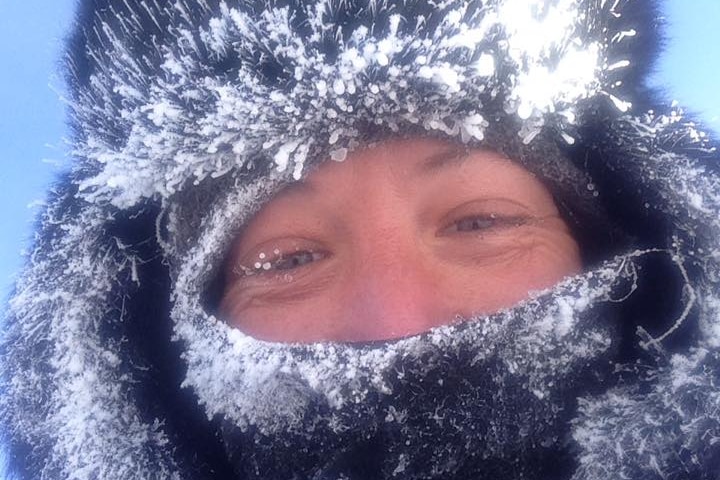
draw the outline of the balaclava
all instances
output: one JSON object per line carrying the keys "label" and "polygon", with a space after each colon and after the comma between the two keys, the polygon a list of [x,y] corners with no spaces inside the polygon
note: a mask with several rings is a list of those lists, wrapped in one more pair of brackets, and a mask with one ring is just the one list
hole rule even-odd
{"label": "balaclava", "polygon": [[[82,2],[68,60],[76,167],[53,196],[41,221],[41,235],[9,305],[8,324],[2,340],[3,417],[11,444],[29,478],[261,478],[266,479],[481,478],[713,478],[720,455],[717,382],[720,339],[720,183],[715,150],[705,135],[674,108],[653,107],[641,81],[649,63],[642,51],[657,41],[653,27],[655,9],[637,0],[345,1],[99,0]],[[353,149],[387,138],[420,135],[498,150],[545,180],[586,250],[588,270],[497,314],[469,318],[422,334],[388,342],[285,344],[258,341],[216,317],[216,281],[232,240],[248,219],[281,189],[324,161],[343,161]],[[218,457],[188,440],[191,415],[205,417],[205,437],[223,452]],[[178,385],[171,385],[158,365],[175,365],[180,371]]]}

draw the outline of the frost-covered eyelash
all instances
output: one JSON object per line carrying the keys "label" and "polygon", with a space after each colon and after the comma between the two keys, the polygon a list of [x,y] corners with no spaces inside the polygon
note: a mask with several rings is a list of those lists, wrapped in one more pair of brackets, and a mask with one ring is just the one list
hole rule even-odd
{"label": "frost-covered eyelash", "polygon": [[[232,272],[241,277],[246,277],[259,274],[276,272],[281,271],[292,270],[325,258],[326,255],[322,252],[310,250],[301,250],[287,254],[280,253],[279,249],[274,251],[276,257],[273,259],[267,259],[265,254],[261,253],[258,260],[250,267],[242,265],[237,265]],[[305,259],[310,261],[302,263],[298,262],[293,262],[289,265],[283,264],[290,259],[296,259],[301,255],[305,255]]]}

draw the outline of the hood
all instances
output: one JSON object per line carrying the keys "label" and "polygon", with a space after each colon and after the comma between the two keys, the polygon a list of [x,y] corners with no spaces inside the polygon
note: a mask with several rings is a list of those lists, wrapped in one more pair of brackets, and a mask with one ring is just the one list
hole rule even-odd
{"label": "hood", "polygon": [[[47,207],[38,220],[37,239],[8,303],[0,346],[1,418],[12,467],[20,478],[318,478],[347,478],[343,465],[332,461],[272,470],[275,457],[252,456],[238,438],[248,438],[292,462],[298,443],[282,443],[275,434],[329,442],[307,451],[323,459],[355,442],[336,433],[351,430],[386,436],[389,453],[372,475],[393,478],[477,478],[480,469],[492,478],[529,478],[555,457],[563,468],[544,470],[544,478],[713,478],[720,463],[720,389],[720,173],[715,142],[678,107],[658,101],[642,84],[659,41],[656,5],[636,0],[346,1],[117,1],[81,1],[67,59],[75,165],[50,193]],[[256,341],[214,318],[211,286],[235,233],[272,195],[322,161],[342,161],[355,148],[385,138],[407,135],[430,136],[499,150],[551,183],[582,227],[585,210],[601,209],[613,227],[593,249],[594,261],[588,270],[504,312],[379,345],[285,345]],[[462,391],[462,408],[448,407],[448,421],[403,423],[398,401],[411,405],[406,388],[431,378],[462,384],[463,374],[478,376],[463,390],[428,388],[426,398]],[[501,439],[483,460],[462,463],[468,452],[493,443],[489,439]],[[406,430],[427,428],[441,448],[429,448]],[[473,396],[479,388],[509,393],[494,400]],[[410,379],[397,377],[398,366],[407,366]],[[317,434],[307,437],[310,410]],[[412,451],[392,447],[406,438]]]}

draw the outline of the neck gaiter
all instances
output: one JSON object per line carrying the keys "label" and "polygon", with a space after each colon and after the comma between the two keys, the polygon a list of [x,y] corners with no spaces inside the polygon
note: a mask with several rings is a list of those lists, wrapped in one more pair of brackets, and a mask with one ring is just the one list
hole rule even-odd
{"label": "neck gaiter", "polygon": [[634,289],[637,274],[634,262],[637,252],[622,256],[537,294],[513,308],[490,315],[458,320],[420,335],[387,342],[287,344],[258,341],[205,313],[199,302],[188,299],[189,293],[178,291],[174,315],[177,337],[184,342],[188,371],[185,385],[194,389],[209,417],[220,417],[226,449],[240,478],[310,478],[314,479],[419,478],[528,479],[557,477],[569,468],[570,426],[579,397],[607,390],[613,380],[614,356],[618,345],[616,303]]}

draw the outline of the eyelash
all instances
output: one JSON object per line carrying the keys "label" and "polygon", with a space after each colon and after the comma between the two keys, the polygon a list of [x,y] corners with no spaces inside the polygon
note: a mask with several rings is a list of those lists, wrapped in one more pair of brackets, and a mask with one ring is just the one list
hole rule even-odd
{"label": "eyelash", "polygon": [[[487,215],[472,215],[460,218],[451,222],[449,225],[441,230],[441,235],[450,233],[467,234],[488,231],[497,228],[504,228],[521,226],[528,222],[526,217],[516,216],[502,217],[495,214]],[[459,228],[453,228],[462,224],[464,222],[470,222],[470,229],[462,230]]]}
{"label": "eyelash", "polygon": [[236,272],[239,276],[245,277],[258,274],[284,272],[297,269],[314,262],[324,259],[327,255],[325,253],[309,250],[299,250],[290,254],[279,254],[276,258],[255,263],[253,267],[239,266]]}

